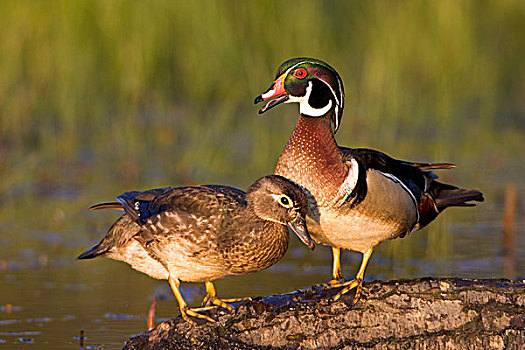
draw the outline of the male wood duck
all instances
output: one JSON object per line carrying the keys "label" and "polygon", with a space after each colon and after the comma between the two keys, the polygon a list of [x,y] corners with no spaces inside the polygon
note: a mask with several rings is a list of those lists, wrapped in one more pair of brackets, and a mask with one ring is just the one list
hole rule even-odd
{"label": "male wood duck", "polygon": [[114,208],[124,210],[124,215],[119,218],[99,244],[81,254],[77,259],[87,259],[102,256],[128,263],[135,269],[157,279],[167,279],[179,305],[182,317],[190,323],[194,322],[189,316],[215,321],[209,317],[198,312],[208,308],[189,309],[179,290],[180,281],[205,283],[207,294],[205,300],[206,305],[215,305],[233,310],[225,301],[218,299],[212,281],[225,276],[259,271],[270,267],[283,257],[288,247],[290,229],[312,250],[314,245],[307,230],[305,219],[308,206],[307,197],[298,185],[278,175],[269,175],[258,180],[245,192],[228,186],[212,185],[157,189],[141,192],[127,192],[118,197],[116,202],[94,205],[92,209]]}
{"label": "male wood duck", "polygon": [[[342,117],[344,102],[343,82],[337,72],[325,62],[310,58],[294,58],[283,63],[278,69],[275,80],[267,91],[255,98],[255,103],[270,100],[258,113],[263,113],[281,103],[299,103],[300,117],[278,161],[275,173],[286,177],[302,186],[309,192],[311,201],[307,218],[308,229],[315,241],[333,247],[333,277],[328,286],[343,287],[333,299],[337,299],[350,290],[356,288],[354,302],[358,302],[361,292],[365,269],[374,247],[383,242],[422,228],[432,221],[436,216],[449,206],[473,206],[472,201],[483,201],[483,194],[476,190],[466,190],[436,181],[437,176],[427,170],[454,168],[453,164],[441,163],[415,163],[398,160],[376,150],[339,147],[334,138]],[[364,255],[355,280],[344,282],[340,266],[340,249],[356,250]]]}

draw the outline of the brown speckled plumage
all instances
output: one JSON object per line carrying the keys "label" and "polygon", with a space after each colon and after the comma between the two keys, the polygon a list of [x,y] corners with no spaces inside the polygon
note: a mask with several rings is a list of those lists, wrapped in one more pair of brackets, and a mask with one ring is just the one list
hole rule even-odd
{"label": "brown speckled plumage", "polygon": [[[193,282],[209,282],[225,276],[259,271],[268,268],[282,258],[287,249],[289,240],[289,228],[299,236],[303,242],[313,248],[313,244],[306,230],[305,218],[307,210],[307,199],[300,187],[280,176],[270,175],[257,180],[246,193],[230,187],[214,185],[158,189],[141,192],[129,192],[117,197],[118,203],[104,203],[94,208],[123,208],[125,213],[112,227],[99,244],[80,255],[79,259],[92,258],[101,255],[128,263],[135,269],[158,279],[168,279],[177,298],[179,280]],[[178,299],[183,316],[187,318],[184,300]],[[199,317],[203,315],[190,314]]]}

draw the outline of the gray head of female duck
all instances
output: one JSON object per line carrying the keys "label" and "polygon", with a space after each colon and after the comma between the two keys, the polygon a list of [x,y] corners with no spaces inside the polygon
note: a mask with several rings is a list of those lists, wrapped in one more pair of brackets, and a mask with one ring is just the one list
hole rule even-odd
{"label": "gray head of female duck", "polygon": [[267,104],[259,110],[260,114],[281,103],[291,103],[295,102],[299,103],[301,115],[308,117],[316,118],[330,115],[332,128],[334,134],[339,127],[342,116],[344,105],[344,92],[342,80],[337,72],[330,66],[326,63],[320,60],[311,58],[294,58],[285,62],[278,68],[275,80],[266,92],[256,97],[254,103],[270,100]]}
{"label": "gray head of female duck", "polygon": [[247,209],[263,220],[275,222],[286,226],[300,238],[303,243],[313,250],[315,246],[306,228],[305,219],[308,207],[308,201],[306,196],[302,189],[296,184],[281,176],[275,175],[268,175],[255,182],[248,190],[246,194],[246,199],[248,204]]}

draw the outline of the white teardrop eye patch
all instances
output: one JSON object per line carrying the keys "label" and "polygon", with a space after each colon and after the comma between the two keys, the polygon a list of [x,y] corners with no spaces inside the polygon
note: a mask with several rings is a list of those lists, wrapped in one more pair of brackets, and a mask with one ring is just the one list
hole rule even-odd
{"label": "white teardrop eye patch", "polygon": [[293,207],[293,201],[288,196],[283,194],[277,195],[272,194],[272,195],[279,204],[285,208],[289,208]]}

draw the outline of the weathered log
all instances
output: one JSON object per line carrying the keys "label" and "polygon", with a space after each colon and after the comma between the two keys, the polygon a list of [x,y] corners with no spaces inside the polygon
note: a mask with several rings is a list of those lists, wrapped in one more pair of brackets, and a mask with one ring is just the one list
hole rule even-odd
{"label": "weathered log", "polygon": [[192,326],[179,317],[160,324],[153,330],[139,335],[126,343],[125,349],[330,349],[470,349],[525,349],[525,283],[505,280],[419,279],[415,280],[365,282],[362,299],[353,306],[353,291],[334,302],[330,299],[338,289],[319,289],[303,290],[287,294],[258,297],[236,304],[236,310],[233,314],[218,309],[209,311],[208,315],[217,319],[217,323],[199,322],[199,326]]}

